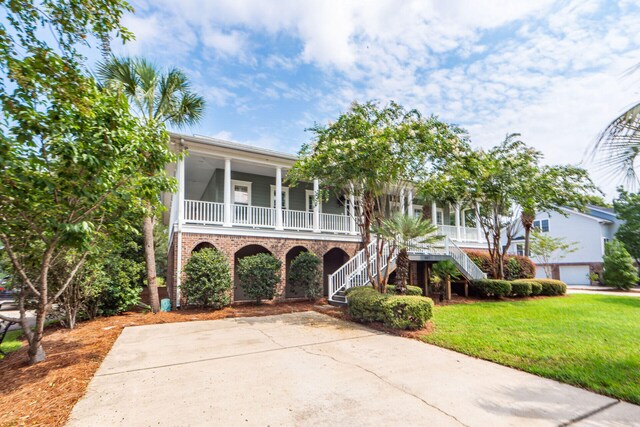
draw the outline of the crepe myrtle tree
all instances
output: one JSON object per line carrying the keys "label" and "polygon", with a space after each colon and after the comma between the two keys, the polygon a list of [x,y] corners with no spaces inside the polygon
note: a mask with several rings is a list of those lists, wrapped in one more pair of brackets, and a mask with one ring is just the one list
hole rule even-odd
{"label": "crepe myrtle tree", "polygon": [[481,229],[486,241],[491,263],[493,277],[503,279],[505,257],[513,240],[521,230],[524,221],[530,229],[533,222],[532,213],[539,210],[552,210],[564,215],[563,206],[583,207],[588,195],[597,190],[584,170],[573,166],[541,166],[542,153],[527,145],[519,139],[520,134],[509,134],[502,143],[488,150],[468,150],[462,155],[453,157],[439,165],[421,185],[421,192],[425,197],[473,206],[480,221]]}
{"label": "crepe myrtle tree", "polygon": [[[78,106],[64,99],[49,98],[47,105],[37,110],[23,104],[19,114],[12,115],[12,123],[0,136],[3,153],[0,193],[0,238],[9,257],[18,281],[20,320],[25,334],[29,343],[28,357],[31,364],[45,359],[45,354],[41,344],[45,320],[51,307],[74,279],[99,236],[121,227],[133,229],[132,225],[123,221],[123,212],[134,211],[141,212],[140,196],[150,191],[168,191],[176,187],[171,180],[155,180],[152,185],[141,172],[149,167],[150,161],[163,166],[168,158],[161,155],[147,156],[154,141],[164,138],[168,143],[168,136],[164,130],[141,127],[129,113],[126,98],[100,89],[91,79],[86,79],[78,89],[82,91],[83,106]],[[71,250],[77,254],[55,292],[50,292],[50,270],[52,265]],[[36,302],[36,323],[33,332],[27,322],[25,304],[27,300]]]}
{"label": "crepe myrtle tree", "polygon": [[552,264],[564,259],[567,255],[576,251],[579,249],[578,242],[567,242],[565,238],[559,237],[554,237],[542,232],[536,230],[532,232],[531,251],[534,258],[544,265],[545,274],[547,278],[552,278]]}
{"label": "crepe myrtle tree", "polygon": [[[54,301],[66,288],[82,265],[95,235],[107,232],[112,225],[113,214],[128,207],[132,191],[137,188],[139,169],[147,159],[141,158],[139,150],[155,130],[141,130],[129,115],[125,99],[100,91],[88,76],[82,51],[95,41],[99,43],[103,51],[108,51],[110,37],[115,36],[125,43],[133,37],[120,23],[122,16],[133,9],[126,1],[105,0],[98,3],[81,0],[61,2],[0,2],[4,18],[0,32],[0,104],[3,110],[0,131],[0,238],[15,274],[13,282],[18,284],[20,319],[7,319],[20,321],[29,344],[28,355],[30,364],[46,358],[41,343],[46,315]],[[72,247],[80,253],[56,294],[49,292],[49,271],[51,264]],[[32,331],[25,318],[25,303],[27,299],[36,301],[36,324]]]}
{"label": "crepe myrtle tree", "polygon": [[378,271],[373,271],[369,264],[367,271],[370,281],[379,291],[384,292],[390,271],[381,269],[382,259],[386,256],[388,262],[394,254],[390,251],[385,256],[386,239],[376,233],[375,255],[368,253],[372,227],[380,227],[384,219],[399,211],[401,204],[399,200],[410,184],[421,179],[430,161],[437,162],[440,158],[458,150],[459,139],[455,128],[433,117],[423,117],[417,110],[408,110],[393,101],[385,105],[372,101],[364,103],[354,102],[347,111],[328,124],[317,124],[308,130],[314,135],[312,141],[304,145],[300,151],[300,158],[289,172],[287,179],[293,185],[299,182],[319,179],[324,189],[317,197],[326,199],[332,196],[347,202],[350,194],[355,201],[353,208],[355,221],[362,236],[362,244],[367,260],[373,255],[377,260]]}

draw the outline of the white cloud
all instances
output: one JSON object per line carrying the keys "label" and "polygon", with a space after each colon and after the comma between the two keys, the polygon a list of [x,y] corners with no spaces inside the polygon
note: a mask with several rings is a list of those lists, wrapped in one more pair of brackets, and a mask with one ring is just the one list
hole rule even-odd
{"label": "white cloud", "polygon": [[[325,121],[346,108],[352,100],[393,99],[469,128],[473,142],[484,147],[499,142],[507,132],[521,132],[525,141],[544,151],[549,163],[580,162],[587,147],[606,123],[639,97],[633,89],[639,80],[620,79],[626,69],[640,61],[640,15],[634,2],[624,0],[617,4],[603,0],[535,1],[466,1],[324,0],[316,3],[293,0],[253,1],[229,0],[158,0],[152,3],[138,2],[139,17],[128,17],[126,23],[139,38],[129,49],[140,52],[151,52],[197,70],[214,65],[218,67],[198,77],[199,86],[215,106],[234,107],[243,117],[262,108],[271,110],[292,101],[307,103],[308,109],[292,120]],[[275,71],[291,76],[301,67],[313,67],[322,78],[311,83],[274,76]],[[230,65],[248,64],[244,72],[224,74],[224,66],[217,66],[216,55]],[[272,137],[252,141],[273,146],[278,145]],[[281,129],[279,125],[263,133],[274,136]],[[277,44],[285,38],[286,49]],[[212,48],[215,55],[208,54],[206,48]]]}

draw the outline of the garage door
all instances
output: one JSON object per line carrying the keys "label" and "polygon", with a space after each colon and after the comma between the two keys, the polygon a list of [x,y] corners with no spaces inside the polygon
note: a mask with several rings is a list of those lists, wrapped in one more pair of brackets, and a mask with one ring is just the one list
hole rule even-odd
{"label": "garage door", "polygon": [[544,267],[540,266],[536,266],[536,273],[535,278],[547,278],[547,276]]}
{"label": "garage door", "polygon": [[588,285],[590,284],[588,276],[589,270],[589,265],[583,265],[581,266],[560,266],[560,279],[569,285]]}

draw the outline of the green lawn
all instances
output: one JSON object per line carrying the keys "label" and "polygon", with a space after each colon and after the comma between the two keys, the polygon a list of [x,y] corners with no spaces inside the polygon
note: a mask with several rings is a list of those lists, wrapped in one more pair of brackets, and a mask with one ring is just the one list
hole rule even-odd
{"label": "green lawn", "polygon": [[631,402],[640,404],[640,298],[599,295],[568,295],[570,296],[513,302],[486,302],[435,307],[434,319],[435,329],[431,334],[421,337],[424,341],[539,375],[586,388],[604,394]]}
{"label": "green lawn", "polygon": [[[19,330],[9,331],[0,345],[0,349],[6,353],[8,353],[19,349],[23,344],[20,338],[23,332]],[[0,360],[4,357],[0,354]]]}

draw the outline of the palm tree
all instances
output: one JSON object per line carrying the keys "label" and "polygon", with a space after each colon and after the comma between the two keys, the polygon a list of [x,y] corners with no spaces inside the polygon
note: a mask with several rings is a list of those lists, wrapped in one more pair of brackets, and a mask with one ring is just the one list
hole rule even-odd
{"label": "palm tree", "polygon": [[397,282],[396,291],[400,294],[405,294],[409,275],[409,268],[410,264],[409,255],[409,250],[413,245],[427,243],[425,244],[433,243],[441,239],[441,236],[436,236],[437,227],[428,221],[412,216],[398,213],[390,218],[383,219],[380,226],[376,227],[376,233],[380,235],[383,239],[393,243],[394,246],[398,251],[396,262],[396,272]]}
{"label": "palm tree", "polygon": [[[164,73],[154,64],[142,58],[119,58],[113,57],[98,66],[97,74],[102,83],[122,92],[128,97],[132,113],[136,115],[144,126],[152,127],[170,125],[180,128],[195,124],[202,119],[205,103],[204,98],[192,92],[188,78],[180,69],[172,68]],[[146,210],[143,222],[143,233],[147,283],[149,287],[152,311],[157,312],[160,307],[156,279],[155,252],[153,234],[156,215],[152,202],[148,200],[143,202]],[[152,176],[157,172],[149,170],[148,176]]]}
{"label": "palm tree", "polygon": [[530,252],[529,248],[530,244],[530,236],[533,225],[535,218],[535,212],[529,209],[523,209],[521,215],[521,222],[523,227],[525,231],[524,254],[526,257],[530,256]]}
{"label": "palm tree", "polygon": [[593,150],[593,155],[599,155],[599,160],[598,165],[608,174],[610,178],[620,178],[628,184],[633,187],[639,182],[638,176],[634,166],[640,152],[640,102],[612,121],[599,136]]}

